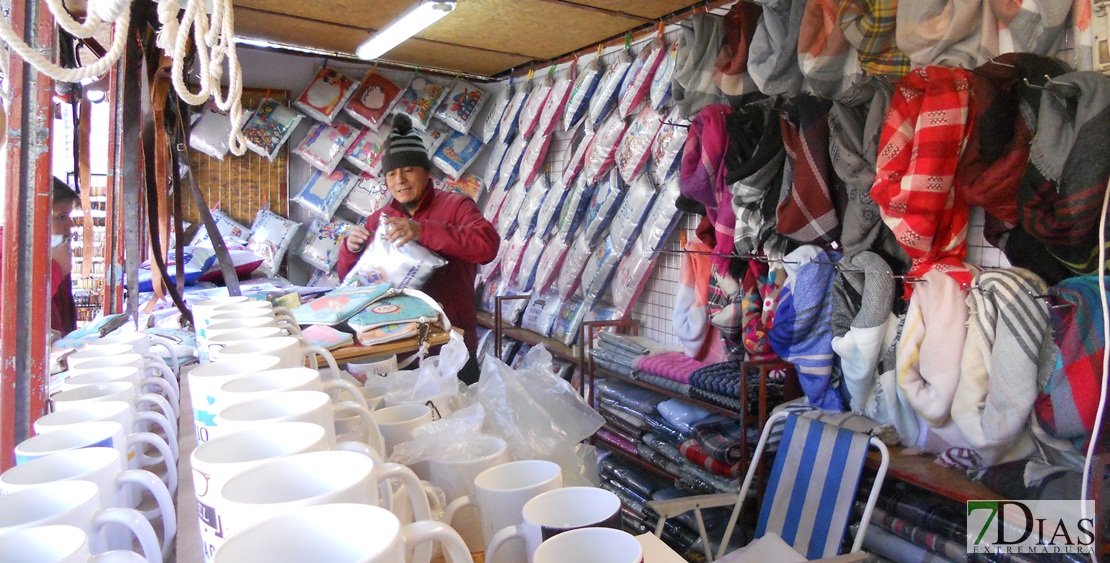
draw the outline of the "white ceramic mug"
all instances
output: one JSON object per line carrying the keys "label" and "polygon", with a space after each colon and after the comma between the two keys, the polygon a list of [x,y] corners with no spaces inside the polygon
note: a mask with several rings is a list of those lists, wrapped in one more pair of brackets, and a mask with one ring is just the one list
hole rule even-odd
{"label": "white ceramic mug", "polygon": [[322,426],[328,434],[330,441],[336,441],[335,418],[352,413],[362,418],[362,441],[378,452],[382,452],[384,448],[382,435],[370,411],[356,403],[345,401],[333,404],[329,395],[318,391],[288,391],[269,394],[246,400],[223,409],[217,414],[214,425],[210,430],[210,436],[226,433],[254,425],[288,421],[310,422]]}
{"label": "white ceramic mug", "polygon": [[522,523],[499,530],[490,541],[486,556],[495,561],[502,545],[511,538],[524,538],[529,563],[535,563],[534,553],[542,542],[558,534],[572,529],[592,527],[603,527],[621,529],[620,500],[612,492],[594,487],[565,487],[540,494],[526,502],[522,510]]}
{"label": "white ceramic mug", "polygon": [[58,525],[70,525],[78,527],[88,534],[92,551],[97,554],[107,550],[107,534],[123,533],[117,526],[109,532],[109,524],[121,524],[137,539],[146,558],[149,563],[161,563],[163,559],[156,535],[149,522],[134,509],[115,507],[105,508],[100,505],[98,487],[92,482],[76,480],[48,483],[0,496],[0,535],[39,526]]}
{"label": "white ceramic mug", "polygon": [[301,335],[300,326],[293,320],[284,316],[276,316],[271,313],[267,315],[266,311],[238,311],[236,312],[218,312],[210,317],[208,326],[204,329],[206,334],[214,335],[213,331],[221,329],[234,327],[243,328],[274,327],[282,328],[292,334]]}
{"label": "white ceramic mug", "polygon": [[194,330],[199,332],[200,328],[207,326],[210,317],[215,313],[215,309],[221,306],[236,303],[247,302],[251,298],[244,296],[227,296],[225,295],[204,300],[193,303],[189,303],[193,319]]}
{"label": "white ceramic mug", "polygon": [[208,336],[200,346],[207,351],[207,358],[212,362],[218,362],[221,358],[221,352],[224,347],[238,342],[253,341],[269,338],[284,336],[282,329],[275,327],[260,327],[258,328],[240,328],[215,331],[208,330]]}
{"label": "white ceramic mug", "polygon": [[210,561],[213,554],[225,539],[221,518],[223,510],[222,499],[218,493],[229,479],[248,469],[270,460],[307,452],[337,449],[356,452],[382,462],[381,457],[364,444],[351,442],[337,443],[329,441],[325,430],[319,425],[303,422],[279,422],[274,424],[261,425],[220,436],[198,446],[193,451],[190,458],[199,517],[202,551],[205,561]]}
{"label": "white ceramic mug", "polygon": [[[33,423],[35,434],[42,434],[72,425],[96,421],[109,421],[118,422],[127,433],[159,430],[174,456],[178,456],[177,428],[161,413],[146,411],[135,413],[131,404],[124,401],[102,401],[89,403],[79,406],[53,412],[38,419]],[[161,464],[160,456],[138,459],[141,465]],[[136,455],[146,455],[142,452],[133,450],[128,453],[128,460],[134,459]]]}
{"label": "white ceramic mug", "polygon": [[432,413],[430,408],[422,404],[407,404],[390,407],[386,407],[372,412],[372,416],[383,438],[383,448],[382,453],[387,459],[391,456],[396,445],[411,440],[413,431],[419,427],[432,422]]}
{"label": "white ceramic mug", "polygon": [[[161,516],[163,536],[162,552],[168,554],[176,535],[176,515],[173,498],[165,484],[149,471],[127,468],[128,464],[115,449],[107,447],[91,447],[60,452],[15,466],[0,475],[0,493],[5,494],[51,482],[76,480],[89,481],[99,486],[100,506],[136,508],[132,492],[149,491],[158,507],[150,517]],[[108,548],[113,549],[130,549],[130,539],[126,538],[126,543],[114,543],[110,536]]]}
{"label": "white ceramic mug", "polygon": [[177,390],[166,380],[160,377],[143,377],[140,369],[130,365],[114,365],[115,359],[104,358],[82,364],[90,367],[75,368],[69,371],[66,378],[58,387],[58,392],[69,390],[84,385],[122,381],[131,382],[144,392],[156,392],[164,397],[171,404],[177,404],[180,400]]}
{"label": "white ceramic mug", "polygon": [[173,388],[175,395],[180,395],[180,389],[176,375],[161,358],[152,354],[138,352],[134,345],[126,344],[108,344],[97,346],[87,346],[68,356],[66,360],[70,375],[99,368],[119,366],[132,366],[138,368],[144,377],[151,376],[160,377]]}
{"label": "white ceramic mug", "polygon": [[229,405],[274,392],[295,391],[319,391],[327,393],[335,399],[350,400],[369,410],[369,405],[358,387],[342,379],[322,381],[319,371],[308,368],[301,367],[270,370],[233,379],[222,385],[219,390],[220,396],[216,402]]}
{"label": "white ceramic mug", "polygon": [[[490,468],[504,464],[510,461],[505,442],[501,437],[479,434],[467,440],[467,450],[470,455],[465,459],[454,459],[432,458],[427,461],[427,480],[444,491],[446,502],[450,503],[462,497],[466,497],[474,492],[474,481],[477,475]],[[453,525],[472,551],[484,551],[485,545],[479,519],[463,517]]]}
{"label": "white ceramic mug", "polygon": [[133,346],[136,352],[144,355],[153,354],[151,350],[157,347],[165,349],[171,361],[167,364],[175,374],[179,374],[180,363],[176,350],[172,344],[161,337],[149,335],[144,332],[116,332],[100,338],[89,341],[84,347],[107,345],[124,344]]}
{"label": "white ceramic mug", "polygon": [[202,365],[194,368],[188,374],[189,389],[198,444],[209,440],[209,430],[216,424],[215,417],[221,407],[216,404],[217,398],[215,394],[223,384],[235,378],[277,368],[281,360],[272,356],[254,356],[249,358],[233,359],[224,359],[218,363]]}
{"label": "white ceramic mug", "polygon": [[606,528],[582,528],[567,531],[542,542],[535,552],[534,559],[535,563],[644,563],[642,546],[634,536],[621,530]]}
{"label": "white ceramic mug", "polygon": [[23,529],[0,535],[0,561],[16,563],[88,563],[91,556],[88,541],[88,535],[80,528],[70,525],[50,525]]}
{"label": "white ceramic mug", "polygon": [[440,522],[421,521],[403,526],[393,514],[382,508],[363,504],[337,503],[309,507],[264,521],[233,536],[215,556],[215,563],[242,563],[256,561],[271,563],[302,563],[306,561],[380,563],[405,563],[411,560],[405,556],[418,546],[434,541],[440,542],[447,557],[447,563],[474,563],[460,537],[448,526]]}
{"label": "white ceramic mug", "polygon": [[561,469],[558,464],[544,460],[522,460],[507,463],[487,469],[476,476],[473,481],[474,493],[451,501],[443,517],[446,523],[453,525],[457,514],[466,518],[465,507],[476,507],[481,525],[482,549],[488,553],[486,561],[490,563],[511,563],[527,560],[525,543],[522,539],[512,540],[502,545],[497,560],[492,559],[492,554],[486,548],[498,530],[522,524],[522,509],[528,501],[542,493],[562,487]]}
{"label": "white ceramic mug", "polygon": [[140,393],[137,386],[130,382],[117,381],[113,382],[85,385],[55,394],[49,398],[54,411],[77,407],[91,403],[106,401],[122,401],[130,403],[136,412],[157,408],[169,419],[174,421],[178,419],[179,405],[172,404],[159,394],[153,393]]}
{"label": "white ceramic mug", "polygon": [[278,356],[282,361],[277,367],[286,368],[303,367],[307,360],[311,369],[319,369],[317,355],[324,358],[333,374],[339,374],[339,368],[330,352],[321,347],[308,344],[303,338],[284,336],[255,341],[248,341],[231,344],[220,350],[220,357],[224,359],[262,355]]}
{"label": "white ceramic mug", "polygon": [[418,520],[430,520],[430,508],[422,484],[411,470],[401,464],[377,463],[371,458],[354,452],[333,450],[304,453],[275,459],[246,470],[229,479],[219,491],[225,506],[223,520],[225,537],[232,537],[237,533],[263,520],[310,506],[333,503],[380,505],[379,484],[390,479],[396,479],[405,485],[413,512]]}

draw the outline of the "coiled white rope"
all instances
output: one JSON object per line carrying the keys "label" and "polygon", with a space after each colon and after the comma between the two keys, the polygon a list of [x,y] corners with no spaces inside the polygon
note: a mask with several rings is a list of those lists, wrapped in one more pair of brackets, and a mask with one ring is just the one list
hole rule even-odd
{"label": "coiled white rope", "polygon": [[[229,137],[230,151],[238,156],[246,152],[245,138],[240,129],[243,113],[241,104],[242,82],[241,70],[233,41],[234,25],[231,0],[215,0],[211,21],[203,8],[206,0],[188,0],[181,22],[176,19],[181,9],[177,0],[160,0],[158,7],[159,20],[162,26],[157,42],[158,46],[172,58],[172,82],[179,97],[190,105],[202,105],[212,96],[219,110],[227,112],[233,125]],[[62,68],[24,42],[5,20],[0,19],[0,39],[25,61],[56,81],[74,83],[103,75],[118,61],[126,45],[130,14],[130,0],[89,0],[86,21],[78,22],[70,16],[60,0],[47,0],[47,4],[58,25],[75,37],[87,39],[109,22],[114,23],[112,44],[105,56],[90,64],[73,69]],[[200,69],[200,90],[197,94],[190,91],[184,80],[184,66],[190,34],[194,37]],[[225,59],[228,66],[228,93],[223,97],[220,86]],[[0,52],[0,70],[7,82],[10,77],[4,55]]]}

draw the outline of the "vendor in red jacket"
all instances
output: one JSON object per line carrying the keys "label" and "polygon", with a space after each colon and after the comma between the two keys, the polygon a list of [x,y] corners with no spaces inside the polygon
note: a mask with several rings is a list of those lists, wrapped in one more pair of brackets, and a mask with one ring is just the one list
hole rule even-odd
{"label": "vendor in red jacket", "polygon": [[422,290],[441,304],[452,325],[462,329],[471,358],[458,377],[468,384],[478,381],[479,370],[476,358],[476,300],[474,285],[478,265],[495,259],[501,240],[493,226],[483,216],[474,201],[464,195],[434,190],[430,173],[431,163],[418,133],[413,130],[410,118],[402,114],[395,117],[392,130],[383,147],[382,168],[388,188],[393,198],[391,203],[368,217],[365,226],[351,229],[339,254],[337,269],[342,280],[353,267],[381,221],[393,225],[387,238],[398,247],[413,240],[446,259],[448,263],[434,272]]}

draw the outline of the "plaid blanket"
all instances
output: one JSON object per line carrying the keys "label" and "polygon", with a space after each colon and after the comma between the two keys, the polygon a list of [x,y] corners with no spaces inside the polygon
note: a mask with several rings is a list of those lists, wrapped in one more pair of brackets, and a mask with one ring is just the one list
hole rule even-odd
{"label": "plaid blanket", "polygon": [[732,465],[740,462],[745,456],[740,447],[740,440],[745,430],[738,420],[718,415],[714,415],[694,425],[693,435],[705,453],[722,464]]}
{"label": "plaid blanket", "polygon": [[704,468],[718,475],[728,478],[737,478],[743,474],[746,468],[745,464],[741,462],[729,465],[723,463],[709,455],[696,438],[683,442],[679,447],[679,452],[694,464]]}

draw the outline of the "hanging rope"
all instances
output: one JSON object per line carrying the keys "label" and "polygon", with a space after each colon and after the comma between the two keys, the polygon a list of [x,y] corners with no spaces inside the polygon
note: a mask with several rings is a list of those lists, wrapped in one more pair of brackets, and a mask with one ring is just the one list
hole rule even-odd
{"label": "hanging rope", "polygon": [[[181,9],[177,0],[161,0],[158,4],[158,15],[161,26],[157,45],[172,58],[172,79],[175,90],[181,99],[192,105],[200,105],[213,98],[218,108],[228,113],[233,125],[229,138],[230,151],[238,156],[246,152],[245,138],[238,126],[242,120],[242,82],[241,69],[233,42],[234,24],[231,0],[215,0],[211,20],[204,9],[205,0],[188,0],[180,24],[177,18]],[[130,20],[130,0],[89,0],[85,22],[79,22],[72,18],[60,0],[47,0],[48,7],[61,28],[78,38],[90,38],[106,24],[114,24],[112,44],[106,55],[93,63],[72,69],[62,68],[26,44],[5,20],[0,19],[0,39],[25,61],[39,71],[57,81],[75,83],[103,75],[118,61],[125,47]],[[200,90],[196,94],[190,91],[184,79],[190,34],[194,39],[200,70]],[[225,59],[228,67],[228,93],[223,97],[220,85]],[[10,80],[6,56],[0,56],[0,69],[6,82]]]}

